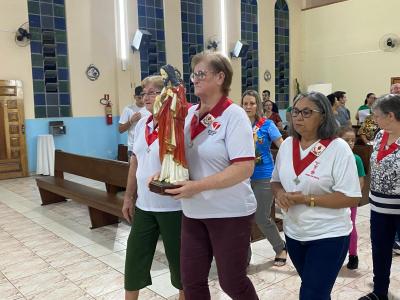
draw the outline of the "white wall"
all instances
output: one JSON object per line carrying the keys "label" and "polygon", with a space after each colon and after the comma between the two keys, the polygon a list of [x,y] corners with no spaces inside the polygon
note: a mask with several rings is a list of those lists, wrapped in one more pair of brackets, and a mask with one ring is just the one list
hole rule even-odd
{"label": "white wall", "polygon": [[15,44],[14,40],[16,31],[20,25],[28,21],[27,1],[23,0],[1,0],[0,3],[0,80],[6,80],[13,79],[22,80],[23,84],[25,114],[26,118],[34,118],[33,93],[32,68],[30,47],[20,47]]}
{"label": "white wall", "polygon": [[357,109],[363,102],[368,92],[373,92],[379,95],[389,92],[390,82],[391,77],[400,76],[400,52],[388,53],[380,50],[378,44],[381,37],[387,33],[395,33],[400,36],[399,18],[396,13],[400,11],[400,0],[351,0],[302,12],[301,33],[301,50],[300,63],[302,82],[303,87],[314,83],[327,82],[333,84],[333,90],[341,90],[346,91],[349,100],[347,105],[354,115]]}
{"label": "white wall", "polygon": [[[103,114],[104,108],[99,104],[99,100],[105,94],[110,94],[110,99],[114,104],[118,106],[117,76],[117,59],[115,35],[115,26],[114,1],[106,0],[87,0],[83,1],[73,0],[66,0],[66,17],[70,76],[72,112],[74,117],[83,116],[97,116]],[[86,69],[90,64],[94,64],[100,71],[100,77],[95,81],[90,81],[86,76]],[[114,113],[117,111],[114,106]]]}

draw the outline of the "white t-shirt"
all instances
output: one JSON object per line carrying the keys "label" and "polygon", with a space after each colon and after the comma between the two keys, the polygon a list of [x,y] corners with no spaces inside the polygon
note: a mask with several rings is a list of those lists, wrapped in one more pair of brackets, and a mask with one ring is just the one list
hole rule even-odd
{"label": "white t-shirt", "polygon": [[[272,177],[271,182],[280,182],[286,192],[295,192],[299,191],[306,195],[321,195],[334,192],[340,192],[349,197],[361,197],[360,187],[356,164],[353,153],[347,143],[343,140],[339,138],[332,141],[322,154],[307,167],[299,176],[300,183],[297,186],[294,180],[296,176],[293,165],[292,144],[292,137],[288,137],[281,145],[277,155],[275,168]],[[349,208],[335,209],[319,207],[310,207],[302,204],[290,207],[284,215],[284,232],[291,238],[301,241],[306,241],[343,236],[350,234],[352,227]],[[301,160],[311,151],[318,142],[316,142],[308,148],[304,150],[300,149]]]}
{"label": "white t-shirt", "polygon": [[[218,117],[193,140],[191,145],[190,125],[193,115],[198,113],[197,109],[198,105],[192,106],[189,110],[185,123],[185,149],[189,170],[189,176],[191,180],[198,180],[222,171],[229,166],[237,159],[254,159],[255,154],[254,143],[250,121],[243,109],[236,104],[232,104]],[[247,216],[255,212],[257,206],[255,197],[251,188],[249,179],[247,179],[231,187],[220,189],[208,190],[195,195],[189,199],[182,199],[182,209],[185,216],[192,218],[219,218]]]}
{"label": "white t-shirt", "polygon": [[[159,155],[159,146],[158,139],[153,142],[149,147],[146,142],[145,133],[146,123],[148,118],[143,118],[137,122],[134,134],[136,138],[133,147],[133,152],[137,159],[138,165],[136,174],[137,184],[137,196],[136,207],[146,211],[164,212],[171,211],[177,211],[181,210],[181,204],[179,200],[175,200],[172,196],[164,196],[151,192],[150,191],[147,183],[149,178],[161,170],[161,165]],[[151,121],[148,125],[151,133],[153,130],[153,122]]]}
{"label": "white t-shirt", "polygon": [[[135,105],[130,105],[126,107],[125,107],[121,115],[119,122],[120,124],[124,124],[128,122],[133,114],[136,112],[140,112],[141,116],[141,118],[145,117],[147,118],[150,114],[150,112],[145,108],[147,107],[139,107]],[[128,151],[132,151],[134,140],[134,132],[137,122],[134,122],[128,130],[128,142],[127,140]]]}

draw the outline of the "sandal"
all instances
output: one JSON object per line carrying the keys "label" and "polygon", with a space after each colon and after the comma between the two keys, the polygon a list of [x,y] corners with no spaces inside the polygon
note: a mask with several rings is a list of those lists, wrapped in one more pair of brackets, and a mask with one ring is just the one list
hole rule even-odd
{"label": "sandal", "polygon": [[[287,261],[287,258],[275,257],[274,262],[274,266],[281,267],[285,265]],[[287,255],[287,250],[286,243],[284,243],[284,249],[283,247],[281,254],[284,250],[286,253],[286,257]]]}

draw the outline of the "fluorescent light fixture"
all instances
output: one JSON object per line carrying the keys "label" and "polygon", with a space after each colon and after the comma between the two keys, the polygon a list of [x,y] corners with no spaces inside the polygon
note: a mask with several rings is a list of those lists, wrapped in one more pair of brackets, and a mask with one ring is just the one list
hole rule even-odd
{"label": "fluorescent light fixture", "polygon": [[220,11],[221,19],[220,17],[221,23],[221,51],[223,55],[228,56],[227,53],[227,36],[226,17],[226,1],[224,0],[220,0]]}
{"label": "fluorescent light fixture", "polygon": [[126,12],[125,14],[126,10],[125,0],[118,0],[118,16],[119,22],[120,44],[120,53],[122,68],[125,71],[127,67],[127,39]]}

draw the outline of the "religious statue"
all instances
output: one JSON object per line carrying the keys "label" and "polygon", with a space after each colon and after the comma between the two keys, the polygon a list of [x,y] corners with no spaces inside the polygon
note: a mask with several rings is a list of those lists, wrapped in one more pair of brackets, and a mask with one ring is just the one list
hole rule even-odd
{"label": "religious statue", "polygon": [[165,194],[164,190],[170,188],[176,188],[175,183],[188,180],[189,176],[185,155],[184,138],[184,128],[185,120],[188,110],[188,104],[185,94],[185,88],[180,80],[178,71],[172,65],[165,65],[159,70],[164,81],[164,87],[160,95],[157,96],[153,107],[153,115],[158,123],[159,153],[161,164],[161,171],[158,180],[150,182],[150,190],[160,194]]}

